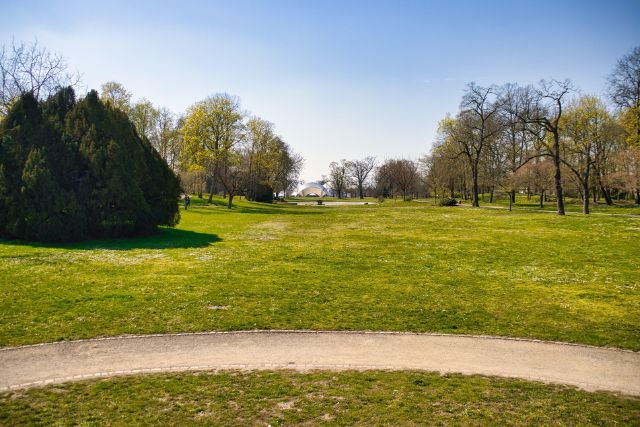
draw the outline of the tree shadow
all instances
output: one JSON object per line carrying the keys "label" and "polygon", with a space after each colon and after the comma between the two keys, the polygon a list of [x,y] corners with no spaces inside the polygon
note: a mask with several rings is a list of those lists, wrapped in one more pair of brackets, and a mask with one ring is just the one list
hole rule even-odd
{"label": "tree shadow", "polygon": [[53,248],[86,250],[102,249],[111,250],[156,249],[189,248],[198,248],[205,247],[223,240],[215,234],[203,233],[187,230],[163,227],[156,233],[149,235],[124,238],[93,240],[81,242],[57,243],[35,242],[19,240],[6,240],[0,239],[0,244],[14,245],[47,248]]}

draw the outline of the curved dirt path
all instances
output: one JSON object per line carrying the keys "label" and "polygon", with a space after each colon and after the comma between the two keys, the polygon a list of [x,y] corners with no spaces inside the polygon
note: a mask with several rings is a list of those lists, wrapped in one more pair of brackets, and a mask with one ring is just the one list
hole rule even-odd
{"label": "curved dirt path", "polygon": [[34,345],[0,349],[0,391],[85,379],[150,372],[232,369],[350,370],[420,370],[501,376],[572,385],[589,391],[605,390],[640,396],[640,352],[541,341],[475,336],[402,333],[282,331],[247,331],[117,337]]}

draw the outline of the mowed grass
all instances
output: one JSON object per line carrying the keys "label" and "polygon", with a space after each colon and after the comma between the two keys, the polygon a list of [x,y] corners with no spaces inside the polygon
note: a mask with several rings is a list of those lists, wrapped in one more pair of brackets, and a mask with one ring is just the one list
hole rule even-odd
{"label": "mowed grass", "polygon": [[589,393],[566,387],[521,381],[475,376],[447,375],[419,372],[328,372],[298,373],[281,372],[231,372],[142,376],[77,383],[0,394],[0,424],[5,425],[247,425],[507,425],[637,425],[640,418],[640,399],[604,393]]}
{"label": "mowed grass", "polygon": [[[640,206],[628,200],[613,200],[614,204],[610,206],[605,203],[603,199],[598,202],[590,200],[589,209],[592,214],[635,215],[640,215]],[[523,209],[537,211],[555,212],[557,207],[555,198],[551,198],[543,204],[542,209],[539,203],[540,199],[539,195],[532,195],[530,199],[525,195],[518,194],[516,197],[516,203],[511,206],[515,209]],[[509,200],[507,196],[503,194],[495,197],[493,203],[489,203],[490,197],[486,193],[480,201],[481,207],[494,207],[509,208]],[[567,197],[565,200],[565,211],[568,213],[581,213],[583,208],[581,199],[571,198]],[[464,205],[472,205],[470,200],[461,200]]]}
{"label": "mowed grass", "polygon": [[564,217],[533,212],[433,207],[426,203],[385,202],[380,205],[330,207],[266,205],[241,201],[232,211],[222,207],[222,199],[209,208],[194,197],[193,209],[183,211],[180,226],[150,237],[63,245],[30,244],[0,240],[0,345],[5,346],[113,335],[222,330],[270,329],[375,330],[482,334],[574,342],[640,350],[640,218],[572,215]]}

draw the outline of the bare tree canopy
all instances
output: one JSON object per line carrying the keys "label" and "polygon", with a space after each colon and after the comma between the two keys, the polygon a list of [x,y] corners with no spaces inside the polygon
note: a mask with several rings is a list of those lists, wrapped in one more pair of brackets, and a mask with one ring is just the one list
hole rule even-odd
{"label": "bare tree canopy", "polygon": [[378,187],[382,187],[383,194],[389,192],[393,195],[397,190],[402,194],[403,200],[407,200],[408,193],[414,190],[419,180],[419,168],[417,162],[406,159],[389,159],[377,168],[377,175],[376,179],[378,183]]}
{"label": "bare tree canopy", "polygon": [[480,161],[489,145],[495,144],[502,129],[502,124],[498,113],[501,106],[501,100],[495,87],[482,87],[471,82],[467,87],[460,106],[461,110],[455,119],[445,119],[441,125],[441,130],[459,149],[459,155],[464,155],[468,159],[471,172],[472,184],[472,201],[474,208],[479,206],[478,180]]}
{"label": "bare tree canopy", "polygon": [[609,95],[613,103],[619,108],[636,108],[640,107],[640,46],[633,49],[630,53],[622,57],[617,63],[614,69],[608,78],[609,86]]}
{"label": "bare tree canopy", "polygon": [[364,186],[368,177],[371,172],[375,167],[376,163],[376,158],[372,156],[367,157],[359,160],[355,160],[348,162],[348,169],[352,177],[355,181],[357,185],[360,199],[364,199]]}
{"label": "bare tree canopy", "polygon": [[614,69],[608,78],[610,99],[614,103],[621,114],[621,120],[627,134],[626,139],[628,144],[634,146],[640,146],[640,45],[618,61]]}
{"label": "bare tree canopy", "polygon": [[333,190],[335,191],[338,198],[342,198],[345,190],[350,184],[350,177],[348,172],[348,168],[349,164],[344,158],[339,162],[331,162],[330,165],[329,182]]}
{"label": "bare tree canopy", "polygon": [[76,89],[81,79],[78,73],[70,72],[65,59],[59,54],[51,52],[36,42],[29,44],[22,42],[18,44],[13,40],[11,45],[0,47],[0,117],[5,115],[10,105],[23,93],[32,93],[36,99],[43,100],[54,94],[60,87],[71,86]]}
{"label": "bare tree canopy", "polygon": [[565,212],[561,170],[562,166],[561,146],[560,142],[562,130],[562,125],[561,121],[564,107],[569,96],[577,90],[568,78],[563,81],[553,80],[541,80],[537,88],[527,87],[522,91],[523,107],[522,112],[517,115],[526,127],[527,131],[536,138],[538,155],[550,156],[553,160],[555,170],[554,174],[557,209],[558,215],[564,215]]}

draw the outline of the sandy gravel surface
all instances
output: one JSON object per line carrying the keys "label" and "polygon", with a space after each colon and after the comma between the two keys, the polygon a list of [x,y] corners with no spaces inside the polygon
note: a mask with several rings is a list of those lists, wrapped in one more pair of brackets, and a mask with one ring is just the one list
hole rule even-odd
{"label": "sandy gravel surface", "polygon": [[508,377],[572,385],[589,391],[605,390],[640,396],[640,352],[540,341],[472,336],[404,333],[283,331],[246,331],[116,337],[0,349],[0,390],[5,390],[85,379],[153,372],[232,369],[344,370],[349,369],[418,370]]}

